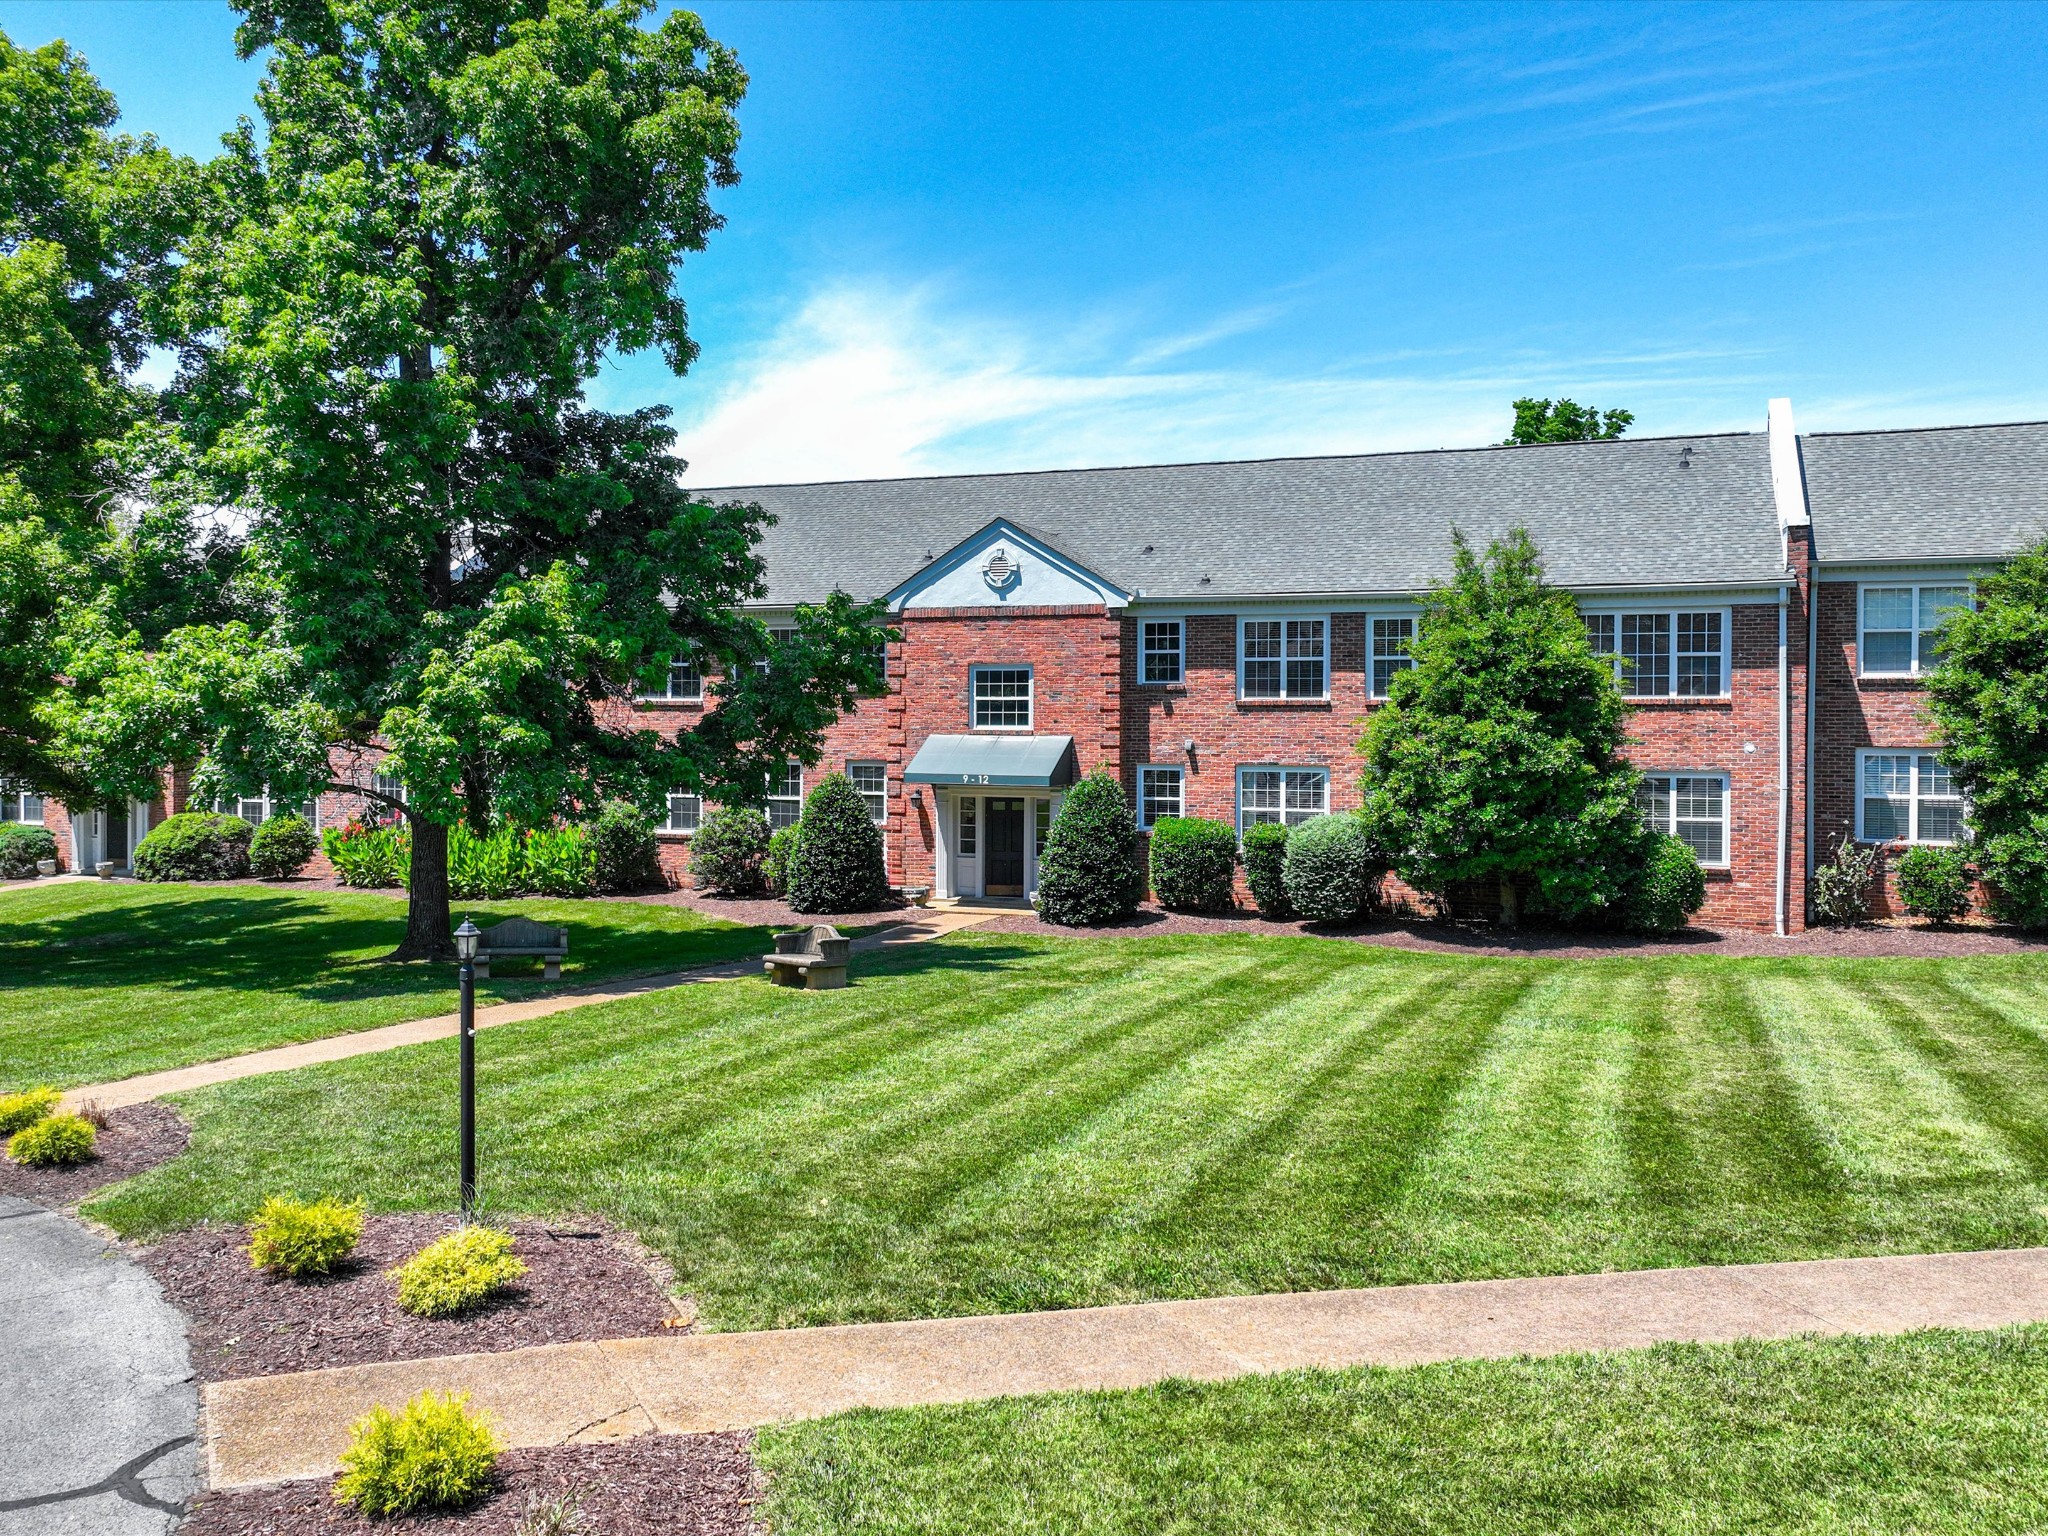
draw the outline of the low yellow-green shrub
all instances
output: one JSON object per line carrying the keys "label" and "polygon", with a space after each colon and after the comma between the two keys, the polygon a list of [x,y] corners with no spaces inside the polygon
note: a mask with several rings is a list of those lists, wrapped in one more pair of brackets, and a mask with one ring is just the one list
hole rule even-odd
{"label": "low yellow-green shrub", "polygon": [[469,1503],[488,1489],[500,1445],[488,1422],[468,1412],[466,1395],[422,1392],[397,1415],[379,1404],[354,1424],[334,1492],[338,1501],[372,1517],[403,1515],[417,1510],[454,1508]]}
{"label": "low yellow-green shrub", "polygon": [[17,1093],[0,1095],[0,1135],[10,1135],[43,1119],[55,1110],[63,1095],[56,1087],[38,1086]]}
{"label": "low yellow-green shrub", "polygon": [[323,1199],[306,1203],[275,1195],[266,1199],[250,1226],[249,1256],[253,1267],[296,1278],[327,1274],[353,1252],[361,1236],[363,1222],[362,1203]]}
{"label": "low yellow-green shrub", "polygon": [[46,1167],[75,1165],[92,1158],[96,1145],[96,1133],[92,1124],[80,1116],[60,1113],[48,1115],[13,1134],[8,1143],[8,1155],[16,1162],[27,1166]]}
{"label": "low yellow-green shrub", "polygon": [[526,1273],[526,1265],[512,1253],[514,1240],[509,1231],[470,1225],[430,1244],[394,1271],[398,1281],[398,1300],[402,1309],[422,1317],[448,1317],[473,1307]]}

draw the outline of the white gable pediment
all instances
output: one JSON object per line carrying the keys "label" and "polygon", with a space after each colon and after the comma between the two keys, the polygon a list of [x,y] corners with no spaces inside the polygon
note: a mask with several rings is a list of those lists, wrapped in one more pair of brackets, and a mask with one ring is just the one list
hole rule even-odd
{"label": "white gable pediment", "polygon": [[1129,594],[1036,537],[1000,519],[929,562],[887,596],[892,612],[910,608],[943,608],[1104,605],[1116,609],[1126,605]]}

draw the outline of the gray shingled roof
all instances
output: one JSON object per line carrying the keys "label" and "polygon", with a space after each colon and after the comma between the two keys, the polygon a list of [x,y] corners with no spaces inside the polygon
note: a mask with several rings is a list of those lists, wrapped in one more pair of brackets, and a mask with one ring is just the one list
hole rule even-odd
{"label": "gray shingled roof", "polygon": [[1212,601],[1228,596],[1414,592],[1450,572],[1452,527],[1481,542],[1521,523],[1538,542],[1552,580],[1570,587],[1775,583],[1783,570],[1764,433],[1337,457],[706,489],[712,499],[757,501],[780,518],[763,541],[772,603],[818,601],[836,587],[859,597],[879,596],[999,516],[1041,532],[1098,575],[1147,599]]}
{"label": "gray shingled roof", "polygon": [[1811,434],[1802,438],[1802,456],[1818,556],[1824,563],[1867,563],[2010,555],[2048,536],[2048,422],[1895,431]]}

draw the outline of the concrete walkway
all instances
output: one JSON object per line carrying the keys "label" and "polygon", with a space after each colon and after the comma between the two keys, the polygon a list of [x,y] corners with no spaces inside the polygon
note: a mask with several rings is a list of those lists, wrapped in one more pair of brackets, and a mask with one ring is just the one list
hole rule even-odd
{"label": "concrete walkway", "polygon": [[1628,1349],[1668,1341],[1718,1341],[1837,1333],[1890,1334],[1928,1327],[1986,1328],[2048,1319],[2048,1249],[1701,1268],[1212,1299],[930,1321],[584,1343],[345,1368],[216,1384],[206,1388],[209,1482],[220,1489],[330,1474],[352,1422],[376,1402],[396,1406],[423,1389],[466,1391],[514,1446],[535,1446],[738,1428],[825,1415],[858,1407],[897,1407],[1079,1389],[1139,1387],[1169,1378],[1218,1380],[1249,1373]]}
{"label": "concrete walkway", "polygon": [[[113,1082],[76,1087],[64,1094],[64,1108],[75,1110],[90,1100],[109,1110],[223,1082],[382,1052],[456,1035],[459,1015],[448,1014],[260,1051],[193,1066],[147,1074]],[[752,957],[685,970],[572,988],[540,997],[478,1008],[475,1020],[479,1029],[546,1016],[684,985],[745,978],[762,974],[762,959]],[[856,954],[884,951],[924,942],[987,921],[996,914],[989,911],[918,911],[904,921],[852,941]]]}
{"label": "concrete walkway", "polygon": [[197,1490],[196,1397],[181,1319],[147,1275],[77,1223],[21,1200],[0,1196],[0,1414],[0,1531],[15,1536],[152,1536],[174,1529],[184,1504]]}

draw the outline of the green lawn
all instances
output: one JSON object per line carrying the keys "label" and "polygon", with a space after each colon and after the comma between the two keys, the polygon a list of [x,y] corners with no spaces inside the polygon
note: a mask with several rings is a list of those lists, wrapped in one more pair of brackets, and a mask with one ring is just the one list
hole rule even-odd
{"label": "green lawn", "polygon": [[[253,886],[62,884],[0,892],[0,1092],[43,1081],[68,1087],[451,1011],[456,1005],[454,966],[381,962],[402,937],[405,905],[399,897]],[[523,901],[460,907],[485,924],[516,912],[568,926],[571,944],[563,983],[698,964],[766,950],[766,930],[718,922],[686,909],[622,901]],[[537,962],[519,962],[523,975],[481,985],[486,1001],[528,996],[540,988]]]}
{"label": "green lawn", "polygon": [[1927,1333],[1901,1338],[1668,1347],[1616,1355],[1323,1373],[842,1417],[762,1431],[756,1451],[771,1476],[763,1516],[778,1536],[1187,1536],[1334,1536],[1338,1533],[1429,1533],[1433,1536],[1568,1536],[1572,1533],[2035,1533],[2048,1528],[2048,1328],[1991,1334]]}
{"label": "green lawn", "polygon": [[[598,1209],[639,1232],[669,1259],[714,1328],[930,1316],[1287,1289],[2048,1242],[2048,972],[2034,956],[1938,961],[1479,958],[1412,953],[1309,938],[1201,937],[1074,941],[965,935],[858,962],[851,990],[798,994],[751,982],[661,994],[492,1030],[482,1039],[480,1133],[486,1198],[507,1213]],[[198,1134],[187,1156],[99,1199],[92,1214],[134,1234],[248,1212],[272,1190],[364,1195],[378,1209],[453,1204],[454,1046],[440,1043],[188,1095]]]}

